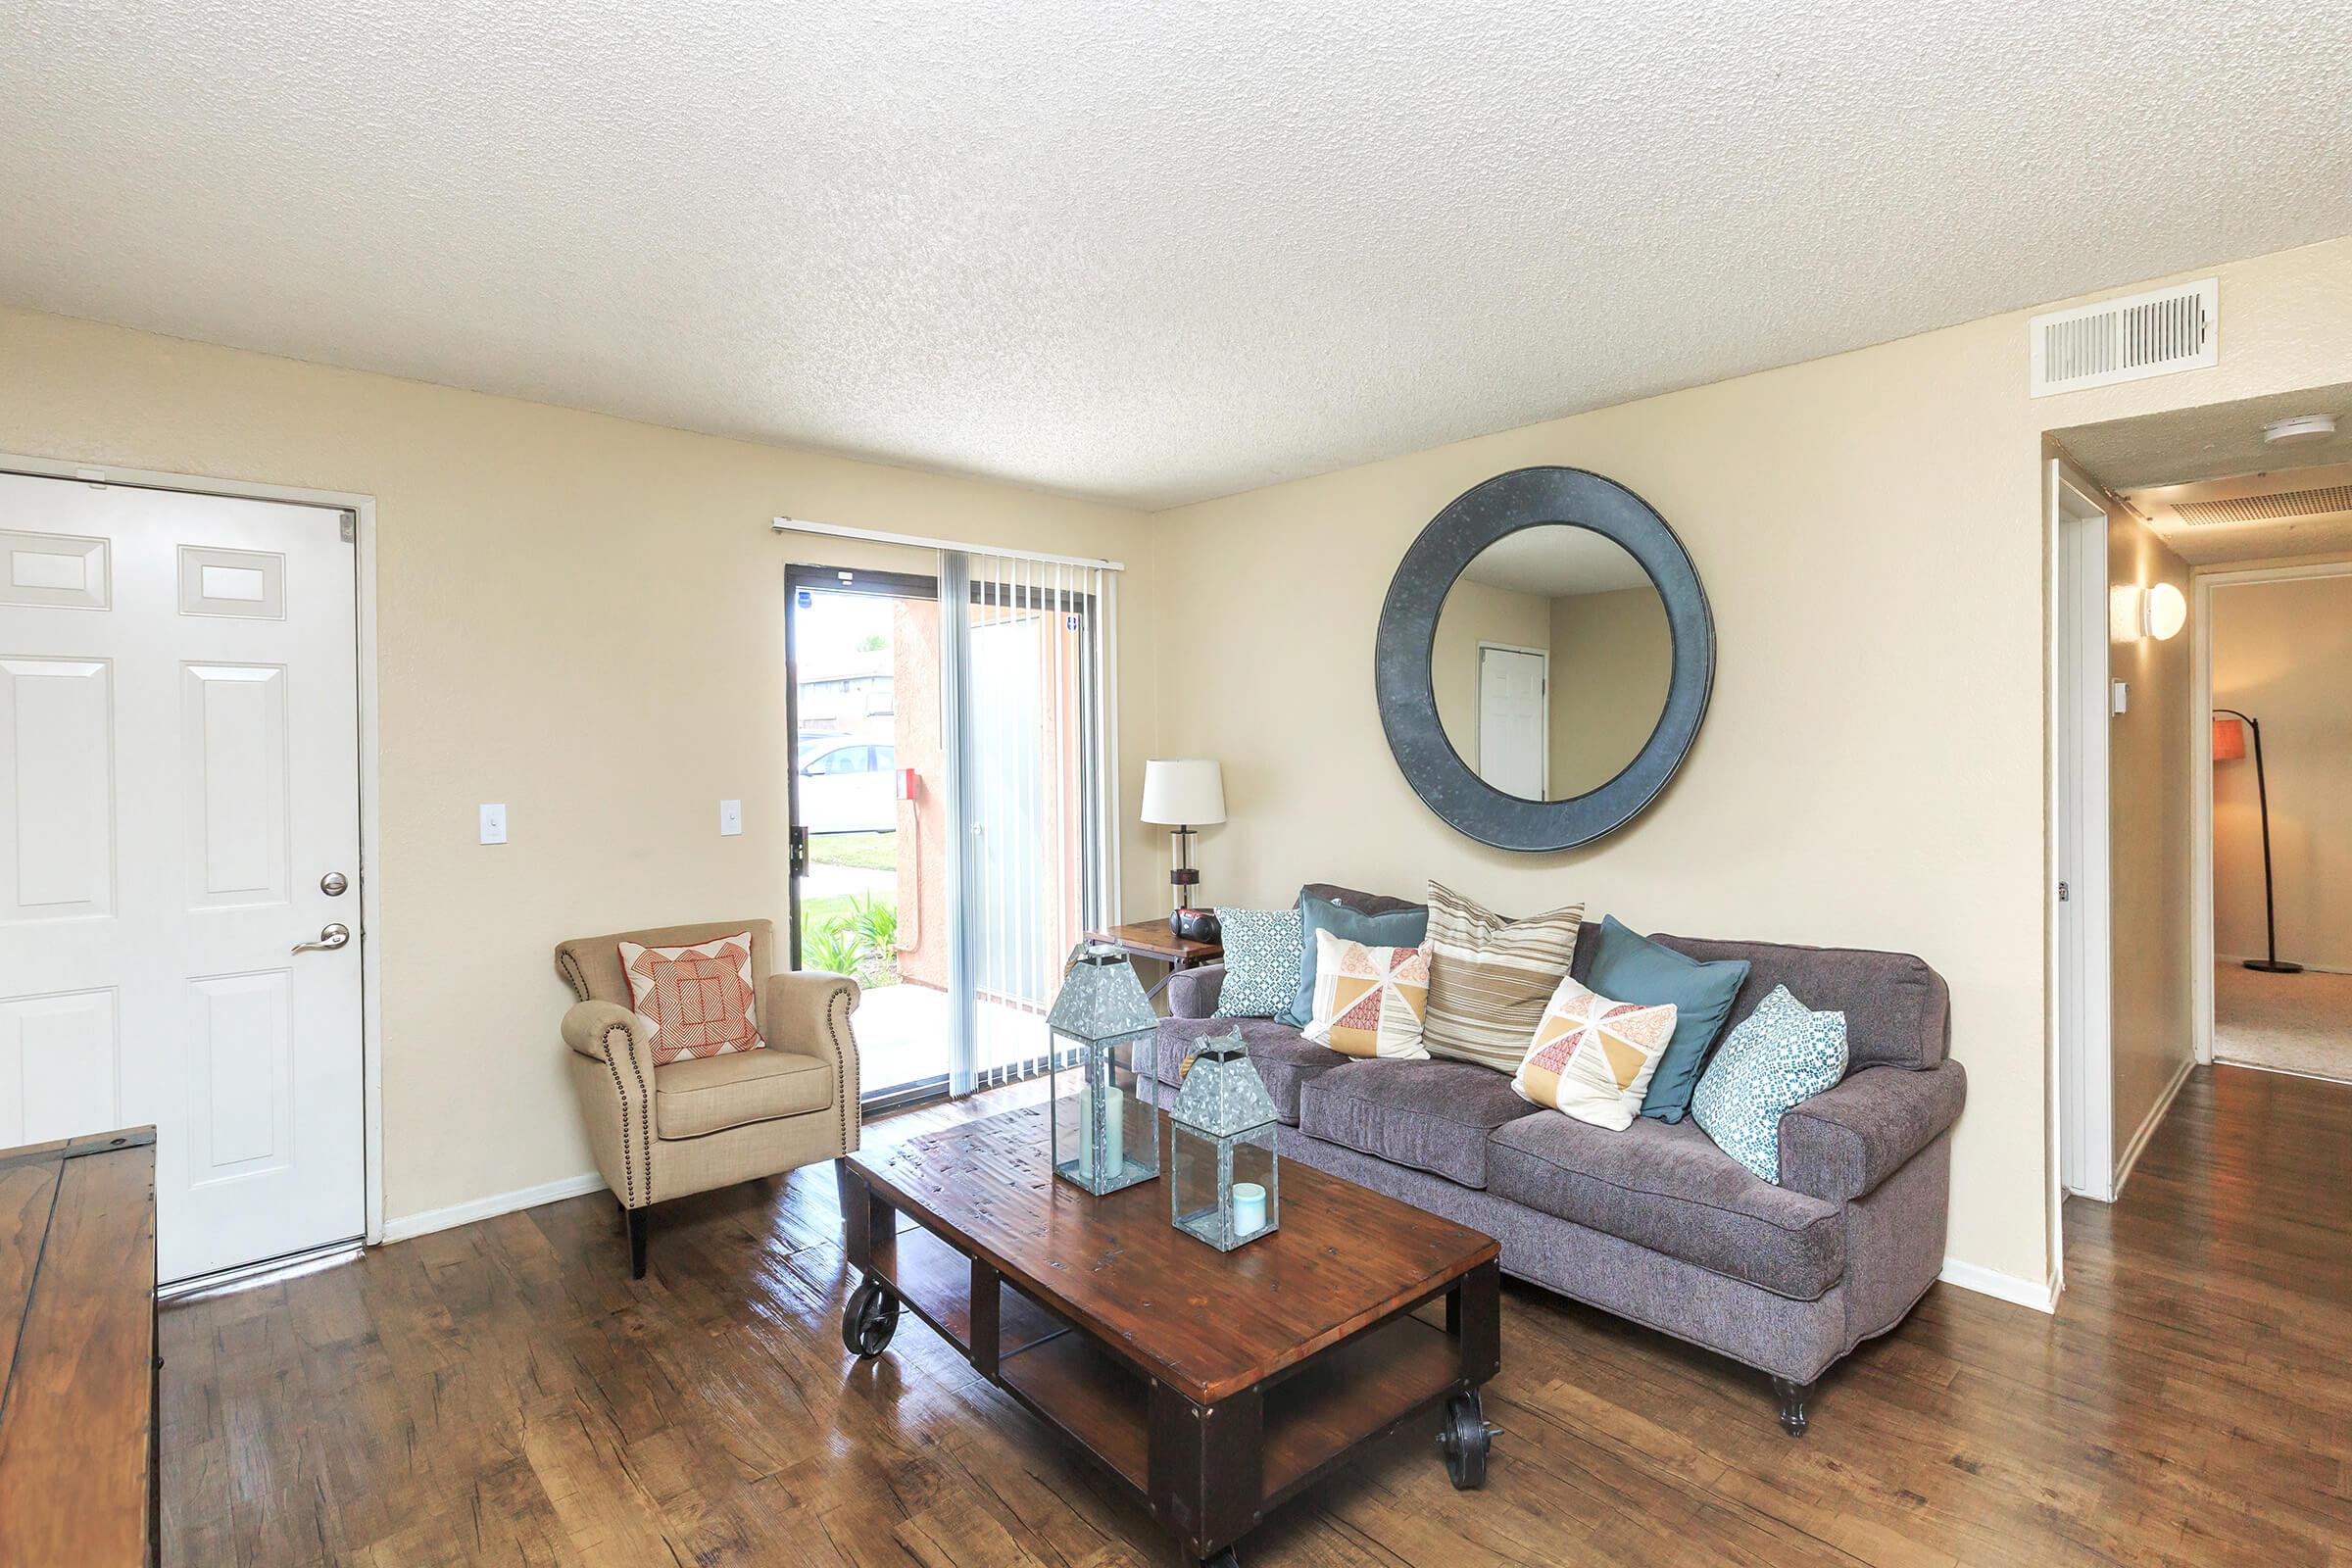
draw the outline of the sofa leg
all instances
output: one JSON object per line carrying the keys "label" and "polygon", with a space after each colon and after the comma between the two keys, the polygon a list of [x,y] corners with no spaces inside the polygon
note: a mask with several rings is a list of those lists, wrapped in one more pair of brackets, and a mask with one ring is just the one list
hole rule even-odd
{"label": "sofa leg", "polygon": [[646,1275],[649,1221],[649,1209],[640,1207],[626,1210],[627,1226],[631,1259],[631,1279],[642,1280]]}
{"label": "sofa leg", "polygon": [[1813,1385],[1801,1385],[1785,1378],[1774,1376],[1772,1382],[1778,1405],[1779,1420],[1788,1437],[1802,1437],[1808,1425],[1806,1401]]}

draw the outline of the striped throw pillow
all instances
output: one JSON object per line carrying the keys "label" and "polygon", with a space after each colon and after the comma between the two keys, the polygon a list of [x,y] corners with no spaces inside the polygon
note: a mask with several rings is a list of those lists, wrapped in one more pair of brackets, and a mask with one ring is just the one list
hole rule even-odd
{"label": "striped throw pillow", "polygon": [[1430,978],[1424,1024],[1424,1044],[1432,1056],[1468,1060],[1513,1074],[1527,1053],[1552,994],[1570,969],[1583,913],[1581,903],[1523,920],[1509,920],[1433,881],[1429,886],[1429,925],[1422,949],[1430,956]]}

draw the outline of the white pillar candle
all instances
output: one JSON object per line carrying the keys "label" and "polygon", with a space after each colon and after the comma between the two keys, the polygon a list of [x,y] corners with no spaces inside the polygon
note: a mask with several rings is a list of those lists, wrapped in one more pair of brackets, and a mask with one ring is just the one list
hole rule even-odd
{"label": "white pillar candle", "polygon": [[[1078,1094],[1080,1168],[1085,1174],[1100,1179],[1119,1172],[1123,1167],[1123,1096],[1115,1089],[1104,1091],[1099,1097],[1093,1085],[1082,1085]],[[1102,1111],[1104,1127],[1101,1157],[1098,1161],[1095,1128],[1098,1103]]]}
{"label": "white pillar candle", "polygon": [[1237,1239],[1251,1235],[1264,1228],[1266,1220],[1266,1193],[1263,1187],[1253,1183],[1236,1183],[1232,1190],[1234,1232]]}

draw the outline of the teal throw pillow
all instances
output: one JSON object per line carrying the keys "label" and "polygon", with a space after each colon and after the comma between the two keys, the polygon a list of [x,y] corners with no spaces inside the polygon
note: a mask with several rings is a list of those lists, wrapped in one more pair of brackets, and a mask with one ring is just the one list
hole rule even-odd
{"label": "teal throw pillow", "polygon": [[1300,972],[1298,988],[1279,1021],[1302,1030],[1312,1018],[1318,931],[1329,930],[1336,937],[1371,947],[1418,948],[1425,939],[1429,915],[1425,906],[1378,914],[1370,914],[1340,902],[1301,893],[1299,899],[1299,912],[1302,918]]}
{"label": "teal throw pillow", "polygon": [[1779,1185],[1778,1128],[1785,1112],[1840,1083],[1849,1057],[1844,1013],[1808,1010],[1780,985],[1730,1034],[1701,1078],[1691,1101],[1691,1115],[1718,1147],[1762,1180]]}
{"label": "teal throw pillow", "polygon": [[1288,1012],[1297,991],[1302,953],[1302,918],[1299,909],[1264,910],[1216,906],[1213,911],[1219,923],[1225,971],[1214,1017],[1275,1017]]}
{"label": "teal throw pillow", "polygon": [[1751,965],[1745,960],[1699,961],[1650,941],[1610,917],[1604,918],[1587,984],[1596,993],[1622,1003],[1641,1005],[1673,1004],[1678,1008],[1676,1029],[1649,1084],[1641,1115],[1678,1124],[1687,1113],[1708,1051],[1722,1032],[1738,993],[1748,977]]}

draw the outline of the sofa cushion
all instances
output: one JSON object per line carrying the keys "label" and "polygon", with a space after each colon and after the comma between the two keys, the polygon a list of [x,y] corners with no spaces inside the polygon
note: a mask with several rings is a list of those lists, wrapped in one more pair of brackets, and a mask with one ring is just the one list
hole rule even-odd
{"label": "sofa cushion", "polygon": [[1587,939],[1595,950],[1586,982],[1595,991],[1631,1004],[1672,1004],[1677,1009],[1675,1032],[1650,1081],[1640,1113],[1672,1122],[1684,1119],[1707,1054],[1721,1035],[1750,965],[1743,960],[1702,961],[1645,939],[1609,915],[1602,918],[1597,936]]}
{"label": "sofa cushion", "polygon": [[697,1137],[747,1124],[829,1108],[832,1104],[835,1074],[830,1064],[820,1058],[772,1049],[708,1057],[684,1058],[655,1070],[655,1125],[658,1136],[665,1140]]}
{"label": "sofa cushion", "polygon": [[1884,1064],[1924,1071],[1943,1061],[1949,1047],[1949,996],[1945,981],[1920,957],[1896,953],[1696,939],[1654,933],[1649,940],[1701,960],[1745,959],[1751,969],[1734,1002],[1730,1017],[1736,1027],[1776,988],[1785,985],[1811,1009],[1841,1011],[1846,1016],[1850,1070]]}
{"label": "sofa cushion", "polygon": [[1316,1075],[1350,1061],[1348,1056],[1305,1040],[1299,1031],[1270,1019],[1200,1018],[1195,1019],[1165,1018],[1158,1025],[1152,1072],[1160,1084],[1178,1084],[1183,1057],[1204,1037],[1227,1035],[1238,1029],[1283,1123],[1296,1126],[1299,1121],[1301,1085]]}
{"label": "sofa cushion", "polygon": [[1397,901],[1337,889],[1318,891],[1320,884],[1302,888],[1298,903],[1302,917],[1302,959],[1298,990],[1284,1020],[1303,1029],[1312,1021],[1319,957],[1318,937],[1324,933],[1370,948],[1418,948],[1426,935],[1428,912],[1425,906],[1411,905],[1376,912],[1364,906],[1369,899],[1388,906]]}
{"label": "sofa cushion", "polygon": [[1300,1093],[1298,1126],[1306,1134],[1394,1162],[1439,1175],[1468,1188],[1488,1185],[1488,1143],[1494,1129],[1538,1110],[1514,1092],[1509,1077],[1460,1060],[1351,1060],[1308,1080]]}
{"label": "sofa cushion", "polygon": [[1639,1117],[1623,1132],[1600,1129],[1549,1110],[1500,1126],[1490,1141],[1488,1190],[1497,1196],[1793,1299],[1818,1299],[1843,1277],[1843,1223],[1837,1204],[1760,1181],[1719,1149],[1693,1121],[1673,1124]]}

